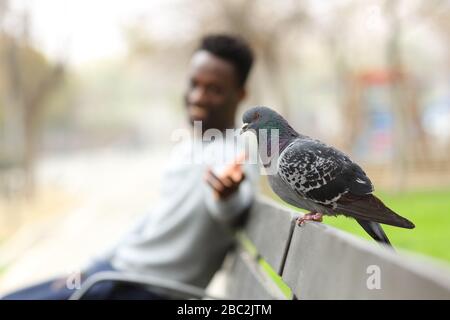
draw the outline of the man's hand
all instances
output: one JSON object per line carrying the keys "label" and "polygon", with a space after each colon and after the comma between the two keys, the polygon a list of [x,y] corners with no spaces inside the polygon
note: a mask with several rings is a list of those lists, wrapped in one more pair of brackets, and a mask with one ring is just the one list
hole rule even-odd
{"label": "man's hand", "polygon": [[214,195],[217,200],[224,200],[226,199],[235,192],[236,192],[241,182],[245,179],[245,175],[242,169],[242,163],[246,157],[244,152],[235,159],[234,163],[227,167],[224,171],[220,176],[215,175],[209,167],[205,175],[205,180],[212,188],[214,192]]}

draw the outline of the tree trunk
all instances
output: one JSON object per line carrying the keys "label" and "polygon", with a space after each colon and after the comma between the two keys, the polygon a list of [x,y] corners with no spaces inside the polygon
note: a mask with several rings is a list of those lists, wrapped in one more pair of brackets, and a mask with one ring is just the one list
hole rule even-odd
{"label": "tree trunk", "polygon": [[407,156],[408,152],[407,129],[407,112],[405,104],[405,94],[402,63],[400,46],[401,30],[400,22],[397,15],[398,0],[392,0],[386,2],[386,8],[390,24],[390,32],[387,45],[387,61],[390,69],[393,75],[390,90],[391,102],[394,121],[393,135],[394,139],[394,151],[392,168],[393,172],[393,186],[396,191],[400,191],[404,189],[407,183],[406,179],[407,177],[408,165]]}

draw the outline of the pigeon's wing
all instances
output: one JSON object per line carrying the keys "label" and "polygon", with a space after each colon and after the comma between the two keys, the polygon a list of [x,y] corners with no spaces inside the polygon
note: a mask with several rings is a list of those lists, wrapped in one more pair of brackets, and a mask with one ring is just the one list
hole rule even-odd
{"label": "pigeon's wing", "polygon": [[349,192],[358,195],[370,194],[373,190],[373,185],[362,169],[356,164],[351,161],[345,154],[334,148],[326,145],[316,140],[308,139],[296,139],[288,146],[280,156],[278,164],[278,174],[299,196],[329,207],[334,208],[336,202],[340,197]]}
{"label": "pigeon's wing", "polygon": [[370,180],[361,168],[340,151],[316,140],[302,139],[297,139],[288,146],[280,156],[278,164],[278,174],[299,196],[329,208],[334,212],[344,214],[362,220],[383,223],[405,228],[413,228],[414,226],[410,221],[400,216],[388,208],[377,198],[372,194],[373,186]]}

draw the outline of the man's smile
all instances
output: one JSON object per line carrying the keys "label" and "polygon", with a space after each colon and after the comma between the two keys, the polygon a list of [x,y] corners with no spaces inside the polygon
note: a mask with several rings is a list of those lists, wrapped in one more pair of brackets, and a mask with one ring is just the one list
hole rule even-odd
{"label": "man's smile", "polygon": [[191,118],[195,120],[204,120],[207,116],[208,112],[203,108],[195,105],[189,105],[188,107],[188,111]]}

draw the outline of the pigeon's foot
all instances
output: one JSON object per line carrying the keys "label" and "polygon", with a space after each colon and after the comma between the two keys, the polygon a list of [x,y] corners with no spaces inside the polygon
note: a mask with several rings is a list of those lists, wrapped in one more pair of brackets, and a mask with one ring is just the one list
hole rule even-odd
{"label": "pigeon's foot", "polygon": [[311,221],[322,222],[323,220],[322,215],[323,217],[323,214],[315,212],[310,212],[306,214],[305,214],[301,217],[297,218],[297,224],[300,226],[304,224],[306,220],[307,221]]}

